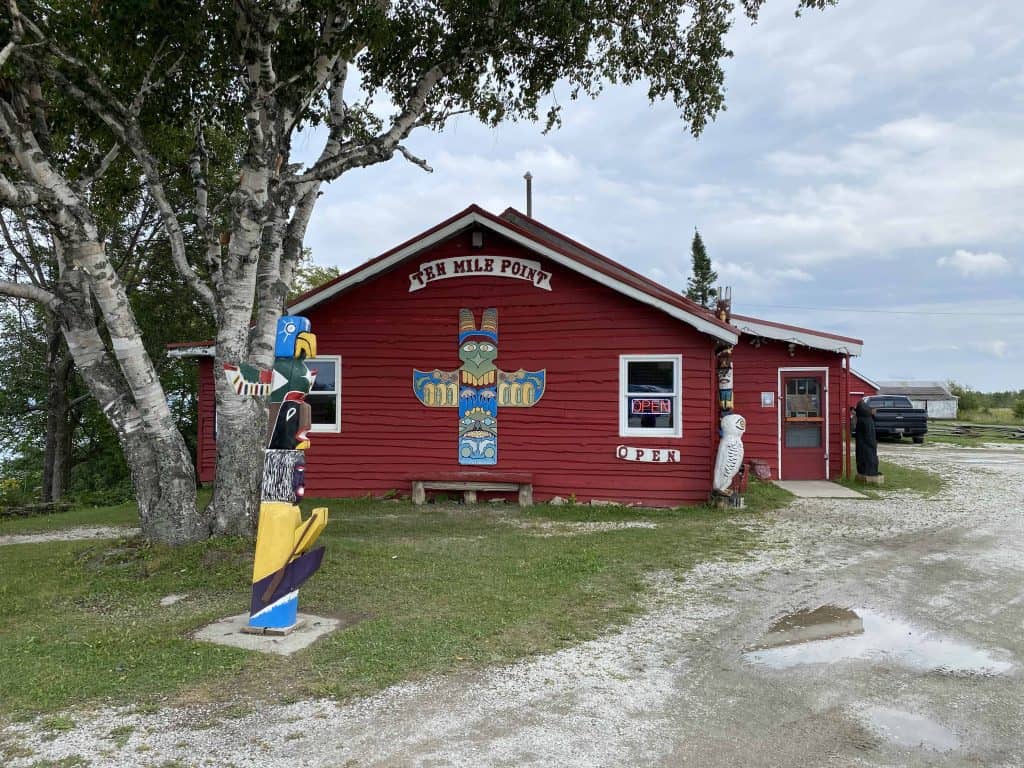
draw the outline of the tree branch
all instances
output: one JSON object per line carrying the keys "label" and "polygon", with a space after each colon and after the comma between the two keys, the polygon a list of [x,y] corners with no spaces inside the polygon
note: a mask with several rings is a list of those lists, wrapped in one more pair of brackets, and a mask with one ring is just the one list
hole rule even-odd
{"label": "tree branch", "polygon": [[39,189],[34,185],[23,182],[13,182],[0,172],[0,203],[12,208],[19,208],[37,205],[40,201]]}
{"label": "tree branch", "polygon": [[374,164],[391,158],[402,140],[406,138],[415,126],[425,110],[429,94],[445,75],[445,69],[436,64],[424,73],[413,90],[402,112],[396,117],[388,130],[367,142],[346,148],[342,144],[337,154],[320,158],[313,167],[293,180],[296,184],[312,181],[331,181],[350,169]]}
{"label": "tree branch", "polygon": [[432,173],[433,169],[427,162],[426,160],[417,156],[412,153],[403,145],[400,144],[396,146],[396,150],[400,152],[409,162],[422,168],[425,172]]}
{"label": "tree branch", "polygon": [[[33,264],[31,259],[26,259],[25,255],[15,242],[4,216],[0,215],[0,231],[7,248],[23,271],[25,272],[32,284],[38,287],[44,287],[46,283],[40,264]],[[26,231],[25,236],[26,240],[24,244],[32,253],[31,232]]]}
{"label": "tree branch", "polygon": [[122,145],[116,141],[98,162],[95,168],[83,176],[79,183],[80,187],[85,188],[93,184],[101,179],[118,156]]}
{"label": "tree branch", "polygon": [[37,302],[47,309],[56,312],[61,306],[61,300],[53,293],[37,286],[7,281],[0,281],[0,295],[23,299]]}
{"label": "tree branch", "polygon": [[1,68],[20,43],[23,37],[23,29],[22,18],[16,0],[9,0],[8,6],[11,20],[11,38],[0,52],[0,66]]}

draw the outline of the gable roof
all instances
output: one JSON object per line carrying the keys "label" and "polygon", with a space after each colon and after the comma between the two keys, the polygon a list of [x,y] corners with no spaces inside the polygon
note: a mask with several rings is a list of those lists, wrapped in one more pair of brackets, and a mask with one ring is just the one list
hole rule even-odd
{"label": "gable roof", "polygon": [[[859,357],[863,344],[862,340],[737,314],[732,314],[731,323],[724,323],[710,310],[553,229],[511,207],[498,217],[474,204],[462,211],[342,275],[297,297],[288,306],[289,313],[300,314],[415,257],[428,248],[473,227],[486,228],[532,251],[635,300],[653,307],[713,337],[730,344],[737,343],[741,333]],[[213,341],[168,343],[169,355],[176,357],[213,356]]]}
{"label": "gable roof", "polygon": [[730,344],[736,343],[739,337],[734,328],[718,319],[712,312],[617,263],[523,216],[508,216],[510,209],[500,218],[474,204],[461,212],[390,250],[329,282],[300,296],[289,305],[289,312],[299,314],[414,257],[422,251],[471,227],[486,228],[532,251],[641,303],[651,306],[700,331]]}
{"label": "gable roof", "polygon": [[880,382],[879,394],[905,395],[911,397],[947,400],[958,400],[957,396],[953,395],[942,382],[930,381],[890,381],[888,382]]}
{"label": "gable roof", "polygon": [[879,385],[875,382],[862,373],[856,370],[851,368],[850,373],[856,378],[860,380],[864,383],[868,385],[877,391],[880,389]]}
{"label": "gable roof", "polygon": [[733,314],[731,318],[731,324],[745,334],[797,344],[821,350],[856,356],[862,354],[863,340],[796,326],[779,323],[743,315]]}

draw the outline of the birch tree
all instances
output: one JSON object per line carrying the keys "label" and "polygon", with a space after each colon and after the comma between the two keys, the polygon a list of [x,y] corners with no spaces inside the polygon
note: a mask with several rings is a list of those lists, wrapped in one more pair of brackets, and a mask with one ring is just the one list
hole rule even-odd
{"label": "birch tree", "polygon": [[[428,159],[416,156],[405,143],[415,130],[441,130],[455,115],[470,114],[490,125],[521,119],[557,126],[559,99],[596,98],[607,83],[645,82],[650,100],[671,100],[695,136],[723,107],[724,36],[738,17],[755,18],[763,0],[675,0],[584,0],[526,3],[510,0],[164,0],[158,3],[83,3],[78,0],[7,0],[6,40],[0,48],[0,205],[34,209],[47,221],[59,254],[61,279],[52,291],[30,283],[0,282],[0,292],[40,302],[58,317],[69,349],[85,380],[119,435],[135,483],[143,529],[151,539],[179,544],[211,533],[252,533],[258,501],[265,407],[256,400],[235,397],[219,376],[217,482],[209,510],[195,509],[195,477],[119,279],[90,207],[91,189],[116,157],[128,158],[155,209],[178,276],[215,319],[215,371],[227,362],[271,366],[274,334],[321,188],[350,172],[399,157],[428,172]],[[306,165],[294,162],[293,141],[305,129],[323,142],[317,159]],[[241,137],[228,158],[211,150],[211,137],[224,133]],[[835,0],[797,0],[797,8],[824,7]],[[57,123],[62,142],[52,140]]]}

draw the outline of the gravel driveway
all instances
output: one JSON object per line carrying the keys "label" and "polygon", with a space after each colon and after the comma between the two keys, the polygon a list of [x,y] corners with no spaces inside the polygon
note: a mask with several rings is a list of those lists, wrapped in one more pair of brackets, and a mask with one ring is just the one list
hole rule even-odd
{"label": "gravel driveway", "polygon": [[[119,709],[72,715],[77,727],[43,741],[38,723],[11,724],[0,736],[36,752],[7,762],[13,768],[80,754],[93,766],[483,766],[816,766],[1024,765],[1024,519],[1024,450],[883,445],[885,458],[940,471],[952,481],[944,492],[930,499],[889,493],[884,500],[802,499],[759,526],[769,545],[746,562],[703,565],[681,581],[659,578],[649,612],[619,632],[571,649],[494,670],[397,686],[370,698],[338,705],[326,700],[267,707],[237,718],[220,711],[190,708],[135,715]],[[845,617],[848,636],[766,650],[768,628],[782,615],[822,606]],[[122,744],[110,737],[118,727]]]}

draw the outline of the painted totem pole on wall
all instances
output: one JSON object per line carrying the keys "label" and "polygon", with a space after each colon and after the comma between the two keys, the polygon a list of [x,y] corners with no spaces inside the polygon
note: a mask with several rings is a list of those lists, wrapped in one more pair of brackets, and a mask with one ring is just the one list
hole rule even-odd
{"label": "painted totem pole on wall", "polygon": [[316,355],[316,337],[311,333],[308,318],[285,316],[278,321],[274,368],[268,371],[245,365],[224,365],[227,381],[238,394],[269,397],[270,403],[259,519],[254,562],[250,616],[246,631],[257,633],[287,633],[298,625],[298,588],[320,568],[325,548],[310,549],[327,525],[327,508],[318,508],[303,522],[297,502],[304,496],[305,461],[303,451],[309,446],[310,408],[305,399],[316,377],[304,361]]}
{"label": "painted totem pole on wall", "polygon": [[486,308],[478,330],[472,310],[464,308],[459,310],[459,357],[463,364],[456,370],[413,371],[413,388],[417,398],[425,407],[458,407],[459,419],[458,460],[461,465],[496,465],[498,452],[498,410],[507,407],[531,407],[542,398],[545,387],[546,370],[505,372],[495,366],[498,350],[497,309]]}
{"label": "painted totem pole on wall", "polygon": [[[733,346],[720,344],[716,352],[720,423],[720,439],[714,472],[713,485],[714,492],[723,496],[729,497],[733,506],[743,506],[739,488],[734,488],[734,480],[743,468],[744,448],[742,441],[742,436],[745,430],[745,418],[733,412],[733,366],[732,362]],[[727,324],[731,318],[731,289],[719,289],[716,310],[717,317]]]}

